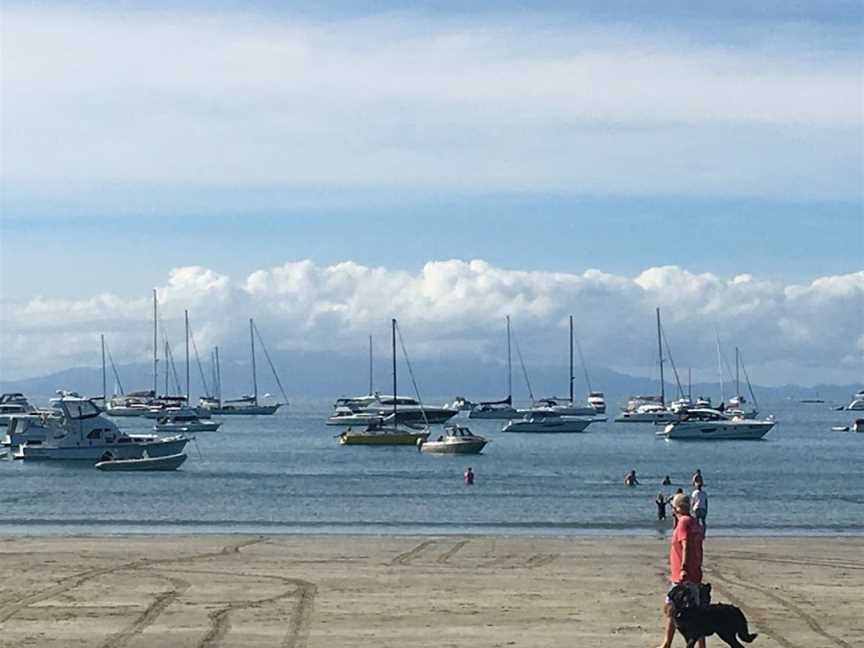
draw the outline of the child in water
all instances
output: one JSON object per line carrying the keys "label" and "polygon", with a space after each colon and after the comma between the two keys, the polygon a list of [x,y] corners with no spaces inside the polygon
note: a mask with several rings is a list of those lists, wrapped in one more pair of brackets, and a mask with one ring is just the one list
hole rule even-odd
{"label": "child in water", "polygon": [[465,485],[474,485],[474,474],[472,469],[469,465],[464,474],[464,481]]}
{"label": "child in water", "polygon": [[666,498],[662,492],[659,492],[655,500],[655,503],[657,507],[657,515],[658,521],[666,520],[666,507],[667,503],[672,499],[670,498]]}

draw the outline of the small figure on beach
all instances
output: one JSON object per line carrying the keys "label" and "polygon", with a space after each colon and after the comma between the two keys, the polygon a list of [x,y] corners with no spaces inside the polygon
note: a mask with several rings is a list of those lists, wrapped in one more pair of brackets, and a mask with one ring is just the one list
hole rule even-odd
{"label": "small figure on beach", "polygon": [[703,475],[702,477],[701,469],[697,469],[692,478],[692,483],[694,488],[704,485]]}
{"label": "small figure on beach", "polygon": [[661,483],[661,485],[667,486],[673,484],[669,475],[666,475]]}
{"label": "small figure on beach", "polygon": [[671,496],[669,499],[660,491],[655,499],[655,503],[657,507],[657,515],[658,521],[666,520],[666,508],[667,504],[671,501]]}
{"label": "small figure on beach", "polygon": [[624,481],[624,485],[632,487],[640,484],[637,478],[635,469],[633,469],[625,476]]}
{"label": "small figure on beach", "polygon": [[701,483],[700,483],[691,494],[692,512],[693,516],[701,526],[704,534],[707,527],[707,522],[706,522],[708,507],[708,500],[707,495],[704,490]]}
{"label": "small figure on beach", "polygon": [[472,467],[469,466],[464,473],[464,481],[465,485],[473,485],[475,477]]}
{"label": "small figure on beach", "polygon": [[[701,527],[691,515],[691,500],[685,493],[678,493],[672,499],[672,510],[678,521],[671,538],[669,554],[669,563],[671,588],[682,583],[693,583],[698,584],[702,582],[703,535]],[[658,648],[671,648],[676,628],[673,616],[674,611],[671,601],[667,595],[664,607],[665,627],[663,643]],[[705,638],[698,641],[699,648],[705,648]]]}

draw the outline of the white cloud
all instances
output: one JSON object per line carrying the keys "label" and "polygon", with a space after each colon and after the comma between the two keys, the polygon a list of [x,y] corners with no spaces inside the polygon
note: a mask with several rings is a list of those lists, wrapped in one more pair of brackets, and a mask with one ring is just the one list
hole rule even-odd
{"label": "white cloud", "polygon": [[[161,316],[175,345],[181,341],[183,310],[189,308],[199,350],[217,344],[240,358],[246,355],[247,317],[253,316],[273,348],[297,350],[357,350],[370,332],[385,340],[389,317],[398,316],[413,355],[444,357],[454,353],[498,355],[504,315],[511,315],[524,352],[536,362],[560,361],[566,351],[566,317],[574,313],[578,335],[591,364],[648,373],[654,361],[654,307],[661,306],[668,338],[680,367],[692,366],[708,380],[716,375],[715,334],[719,333],[729,352],[734,344],[743,348],[751,376],[761,384],[859,380],[864,363],[864,271],[816,279],[797,286],[750,276],[720,277],[710,273],[696,274],[675,266],[648,268],[635,277],[618,276],[591,269],[581,274],[503,269],[480,260],[429,261],[417,274],[348,262],[324,266],[302,260],[256,271],[236,280],[200,266],[172,269],[165,286],[158,288]],[[150,332],[151,303],[147,296],[103,294],[78,301],[36,298],[26,303],[4,303],[0,334],[4,378],[37,374],[82,363],[92,365],[98,361],[98,333],[105,332],[117,362],[146,361],[152,351]]]}
{"label": "white cloud", "polygon": [[[765,43],[736,48],[694,43],[681,35],[532,15],[517,23],[512,16],[484,14],[483,19],[404,15],[315,22],[282,14],[104,11],[21,7],[3,10],[3,174],[9,185],[26,192],[30,186],[65,194],[80,186],[166,186],[179,195],[188,187],[283,187],[288,195],[299,189],[458,191],[544,190],[616,193],[670,193],[849,198],[860,196],[862,92],[858,55],[823,49],[802,30],[784,43],[781,36],[765,36]],[[96,191],[86,201],[101,201],[105,194]]]}

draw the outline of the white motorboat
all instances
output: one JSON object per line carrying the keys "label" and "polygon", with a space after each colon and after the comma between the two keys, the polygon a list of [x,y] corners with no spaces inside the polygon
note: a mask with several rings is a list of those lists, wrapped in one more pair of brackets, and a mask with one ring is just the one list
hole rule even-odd
{"label": "white motorboat", "polygon": [[613,420],[616,422],[647,423],[661,423],[674,421],[678,419],[678,414],[668,409],[659,403],[655,402],[642,404],[634,411],[624,411]]}
{"label": "white motorboat", "polygon": [[101,460],[94,465],[98,470],[105,471],[171,471],[176,470],[187,460],[187,455],[181,453],[172,455],[156,457],[144,456],[140,458],[130,459],[116,459],[107,451]]}
{"label": "white motorboat", "polygon": [[197,415],[193,414],[184,413],[182,414],[171,414],[158,419],[154,425],[154,431],[159,432],[179,432],[183,433],[206,432],[211,432],[216,431],[221,427],[221,422],[209,420],[202,421]]}
{"label": "white motorboat", "polygon": [[864,410],[864,390],[860,390],[854,395],[852,400],[846,408],[847,410],[856,411]]}
{"label": "white motorboat", "polygon": [[509,420],[520,416],[519,412],[512,406],[510,397],[501,401],[491,402],[483,402],[476,405],[469,412],[468,418],[475,419]]}
{"label": "white motorboat", "polygon": [[0,396],[0,427],[7,427],[12,417],[17,416],[35,411],[35,409],[21,393],[5,393]]}
{"label": "white motorboat", "polygon": [[421,440],[417,441],[418,450],[425,453],[442,454],[479,454],[488,442],[486,438],[472,433],[467,427],[459,426],[445,426],[445,434],[433,441]]}
{"label": "white motorboat", "polygon": [[65,395],[52,400],[57,414],[31,414],[13,418],[9,428],[10,445],[15,459],[40,460],[97,460],[109,450],[116,459],[141,458],[145,452],[151,457],[171,455],[181,453],[189,439],[182,435],[160,437],[154,434],[131,435],[121,432],[111,420],[104,416],[100,407],[91,399]]}
{"label": "white motorboat", "polygon": [[471,411],[477,404],[462,396],[457,396],[452,402],[443,404],[443,407],[447,409],[459,411]]}
{"label": "white motorboat", "polygon": [[735,416],[729,416],[716,410],[706,409],[692,409],[682,415],[678,421],[669,424],[655,434],[659,437],[670,439],[693,440],[757,440],[763,438],[776,424],[772,417],[763,420],[747,419]]}
{"label": "white motorboat", "polygon": [[334,412],[326,421],[326,425],[331,426],[364,426],[376,421],[381,421],[382,417],[376,412],[356,411],[347,406],[340,406],[335,408]]}
{"label": "white motorboat", "polygon": [[143,416],[152,405],[156,397],[154,391],[141,391],[112,397],[105,405],[105,410],[108,415],[118,417],[136,417]]}
{"label": "white motorboat", "polygon": [[594,409],[596,413],[601,414],[606,413],[606,405],[604,393],[596,391],[590,391],[587,401],[589,405]]}
{"label": "white motorboat", "polygon": [[536,413],[532,415],[528,415],[522,419],[509,421],[503,428],[501,432],[526,433],[582,433],[594,420],[585,418]]}

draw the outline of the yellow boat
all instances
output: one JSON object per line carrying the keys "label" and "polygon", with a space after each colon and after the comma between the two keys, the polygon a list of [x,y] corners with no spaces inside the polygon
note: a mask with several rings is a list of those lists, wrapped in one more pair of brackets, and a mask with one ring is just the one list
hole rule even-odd
{"label": "yellow boat", "polygon": [[388,427],[372,425],[361,431],[354,431],[349,428],[338,436],[340,445],[405,445],[416,446],[418,440],[426,441],[430,433],[427,429],[415,431],[401,427]]}

